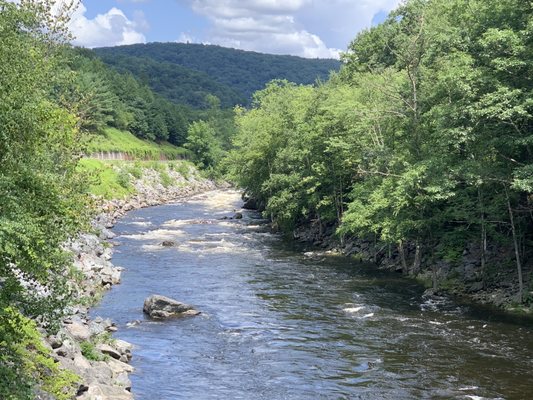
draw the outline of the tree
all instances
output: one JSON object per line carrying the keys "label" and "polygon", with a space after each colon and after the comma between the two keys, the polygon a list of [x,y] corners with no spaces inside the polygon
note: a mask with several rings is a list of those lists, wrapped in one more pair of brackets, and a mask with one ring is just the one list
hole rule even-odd
{"label": "tree", "polygon": [[219,160],[221,155],[221,150],[215,135],[215,129],[209,122],[203,121],[195,121],[189,126],[188,131],[187,141],[184,146],[194,154],[195,161],[203,168],[213,168]]}
{"label": "tree", "polygon": [[83,193],[81,179],[75,175],[75,164],[79,153],[80,133],[76,128],[77,118],[60,106],[53,94],[57,82],[62,76],[65,14],[52,12],[50,2],[24,1],[18,4],[0,0],[0,110],[0,327],[0,398],[32,398],[31,386],[39,374],[50,374],[56,372],[57,367],[49,368],[42,357],[34,360],[31,348],[41,351],[36,337],[35,326],[27,321],[27,317],[39,317],[45,326],[52,327],[68,298],[64,277],[68,274],[69,261],[59,245],[83,226],[86,201]]}

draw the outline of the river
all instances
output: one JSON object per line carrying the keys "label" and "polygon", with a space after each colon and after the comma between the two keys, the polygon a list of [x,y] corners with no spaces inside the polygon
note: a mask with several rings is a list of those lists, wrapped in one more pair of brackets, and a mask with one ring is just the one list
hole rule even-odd
{"label": "river", "polygon": [[[132,211],[117,224],[113,231],[117,234],[113,264],[125,267],[122,284],[114,287],[92,313],[115,321],[120,329],[115,336],[134,344],[132,390],[137,399],[481,399],[533,399],[533,328],[528,321],[510,319],[480,308],[443,299],[436,301],[423,298],[423,288],[393,273],[383,272],[345,258],[306,251],[269,233],[266,225],[252,212],[244,211],[242,220],[227,219],[241,204],[238,192],[218,191],[198,196],[185,202]],[[143,300],[151,294],[161,294],[192,304],[203,312],[200,316],[161,322],[150,321],[142,315]],[[163,240],[173,240],[177,246],[167,248],[160,245]]]}

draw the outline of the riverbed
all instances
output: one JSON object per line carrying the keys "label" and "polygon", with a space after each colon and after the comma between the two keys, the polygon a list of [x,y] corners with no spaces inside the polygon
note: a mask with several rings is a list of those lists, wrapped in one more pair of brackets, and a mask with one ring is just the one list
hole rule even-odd
{"label": "riverbed", "polygon": [[[134,343],[132,390],[136,399],[449,399],[527,399],[533,397],[533,326],[526,320],[509,319],[492,311],[458,303],[446,298],[424,298],[422,287],[399,276],[343,257],[325,254],[298,246],[270,233],[267,225],[255,212],[243,211],[243,219],[230,219],[242,205],[238,192],[214,191],[193,198],[188,201],[132,211],[117,224],[113,263],[125,268],[121,285],[114,287],[92,313],[115,321],[119,329],[115,337]],[[149,294],[162,294],[193,305],[203,312],[200,316],[162,322],[150,321],[142,313],[142,303]],[[160,246],[163,241],[174,241],[173,247]]]}

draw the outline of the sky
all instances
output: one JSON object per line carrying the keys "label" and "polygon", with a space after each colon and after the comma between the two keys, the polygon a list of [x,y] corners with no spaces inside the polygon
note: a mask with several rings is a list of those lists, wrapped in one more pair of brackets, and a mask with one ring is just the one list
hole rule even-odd
{"label": "sky", "polygon": [[344,51],[359,31],[383,21],[387,14],[399,4],[402,0],[82,0],[80,7],[73,15],[70,27],[75,37],[74,44],[88,48],[150,42],[179,42],[202,43],[275,54],[288,54],[311,58],[338,58],[340,52]]}

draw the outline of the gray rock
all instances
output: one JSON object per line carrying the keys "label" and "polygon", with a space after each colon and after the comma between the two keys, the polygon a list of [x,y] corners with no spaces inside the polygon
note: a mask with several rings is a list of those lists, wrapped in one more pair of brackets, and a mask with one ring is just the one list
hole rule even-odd
{"label": "gray rock", "polygon": [[89,383],[93,382],[97,382],[103,384],[109,384],[112,380],[115,375],[113,369],[110,365],[104,361],[97,361],[91,363],[93,367],[87,370],[88,375],[86,381]]}
{"label": "gray rock", "polygon": [[80,322],[74,321],[73,323],[65,325],[65,327],[69,334],[75,339],[81,341],[87,340],[90,338],[91,334],[89,328],[85,325]]}
{"label": "gray rock", "polygon": [[243,214],[239,212],[236,212],[233,217],[235,219],[241,219],[243,218]]}
{"label": "gray rock", "polygon": [[97,345],[97,349],[102,353],[110,356],[115,359],[120,359],[121,355],[121,353],[114,348],[107,344],[103,343]]}
{"label": "gray rock", "polygon": [[177,244],[173,241],[167,240],[161,243],[161,246],[166,247],[172,247],[176,245]]}
{"label": "gray rock", "polygon": [[105,240],[112,239],[116,237],[116,234],[115,234],[108,229],[104,227],[102,227],[100,231],[99,236],[100,238]]}
{"label": "gray rock", "polygon": [[48,342],[52,348],[52,349],[56,349],[62,346],[63,342],[60,338],[54,335],[52,335],[47,338],[47,340]]}
{"label": "gray rock", "polygon": [[244,203],[242,208],[252,210],[256,210],[258,209],[258,205],[256,200],[253,198],[247,198]]}
{"label": "gray rock", "polygon": [[82,395],[77,397],[77,399],[82,400],[128,400],[133,399],[133,395],[125,389],[120,387],[100,384],[91,384],[88,388]]}
{"label": "gray rock", "polygon": [[114,341],[113,346],[121,355],[125,356],[127,360],[131,359],[133,346],[132,344],[123,340],[118,339]]}
{"label": "gray rock", "polygon": [[161,295],[152,295],[145,299],[143,309],[144,312],[154,319],[165,319],[178,316],[193,315],[197,315],[201,313],[192,307],[192,306]]}
{"label": "gray rock", "polygon": [[129,378],[127,373],[123,372],[123,373],[118,374],[116,378],[115,379],[115,384],[118,386],[120,386],[129,391],[131,390],[131,382]]}
{"label": "gray rock", "polygon": [[113,376],[117,376],[122,373],[125,372],[129,373],[134,371],[134,368],[130,365],[121,361],[113,359],[109,359],[107,362],[107,366],[111,369]]}
{"label": "gray rock", "polygon": [[476,292],[481,291],[484,287],[484,286],[483,282],[479,281],[480,282],[474,282],[470,287],[468,291],[472,293],[472,292]]}

